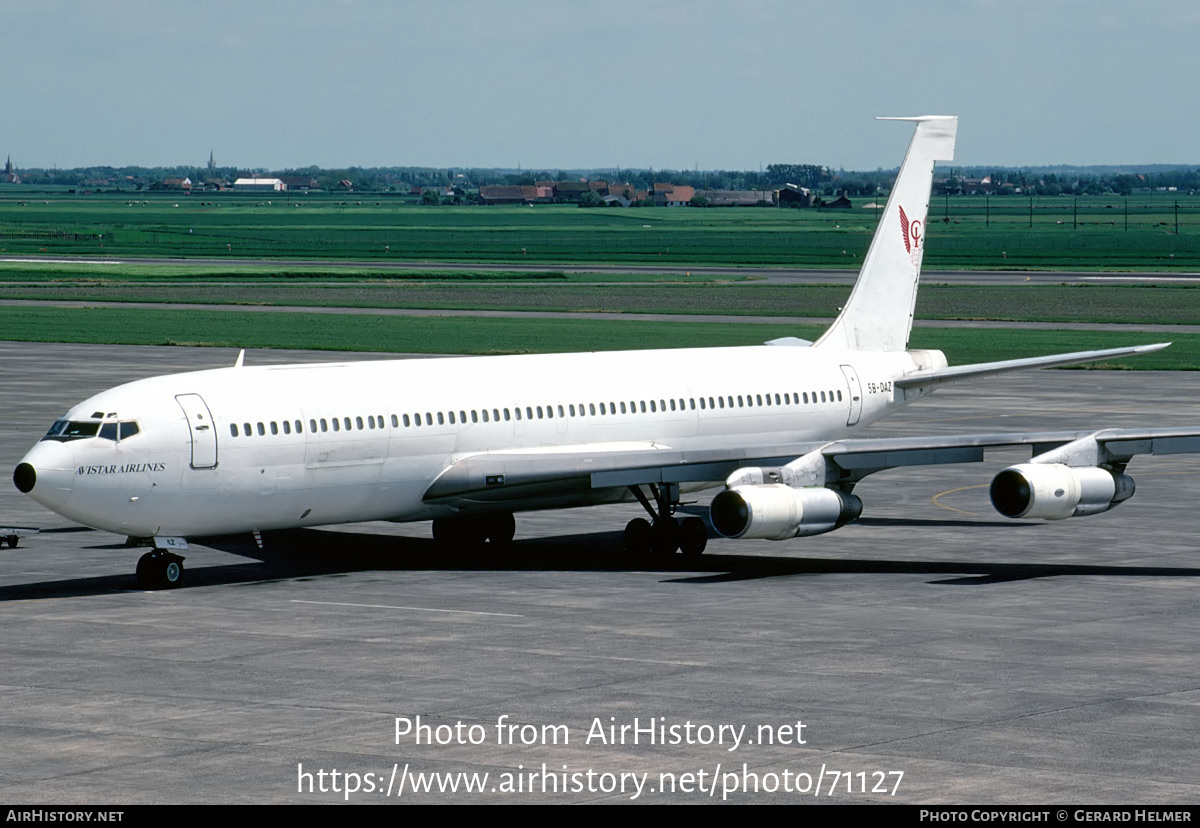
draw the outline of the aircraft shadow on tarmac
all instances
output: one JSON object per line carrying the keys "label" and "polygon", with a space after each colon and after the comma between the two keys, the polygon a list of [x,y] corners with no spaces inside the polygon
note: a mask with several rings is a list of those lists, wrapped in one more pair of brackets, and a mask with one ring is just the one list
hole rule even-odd
{"label": "aircraft shadow on tarmac", "polygon": [[[634,559],[620,552],[620,533],[609,532],[518,540],[505,549],[446,550],[427,539],[331,530],[301,529],[265,534],[262,550],[244,536],[206,539],[204,546],[254,560],[248,562],[187,568],[184,588],[245,585],[286,580],[337,577],[363,571],[494,571],[597,572],[659,571],[665,575],[663,582],[699,585],[769,578],[842,574],[903,574],[952,576],[928,581],[932,585],[976,586],[1049,577],[1074,576],[1139,577],[1200,577],[1200,568],[1061,564],[966,560],[910,560],[786,557],[710,553],[694,559],[677,555]],[[88,596],[140,590],[132,571],[138,550],[129,549],[129,570],[108,575],[0,586],[0,602]],[[870,519],[874,525],[900,525],[915,522],[897,519]],[[90,550],[125,550],[124,544],[91,545]],[[952,521],[914,521],[918,523],[957,524]]]}

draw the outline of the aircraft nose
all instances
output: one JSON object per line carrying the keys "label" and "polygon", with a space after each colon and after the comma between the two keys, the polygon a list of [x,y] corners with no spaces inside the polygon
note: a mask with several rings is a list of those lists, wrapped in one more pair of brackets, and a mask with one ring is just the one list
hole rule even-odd
{"label": "aircraft nose", "polygon": [[65,504],[70,496],[74,472],[71,452],[63,444],[51,441],[37,443],[14,469],[13,480],[18,489],[49,508],[55,509]]}
{"label": "aircraft nose", "polygon": [[16,468],[13,475],[14,483],[20,492],[27,494],[32,491],[36,483],[37,476],[35,468],[30,463],[22,462]]}

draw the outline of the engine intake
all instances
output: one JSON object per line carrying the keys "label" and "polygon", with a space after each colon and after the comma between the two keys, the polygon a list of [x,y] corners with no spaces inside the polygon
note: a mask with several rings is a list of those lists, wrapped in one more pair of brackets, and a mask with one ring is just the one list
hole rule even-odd
{"label": "engine intake", "polygon": [[1072,467],[1061,464],[1024,463],[1009,467],[998,473],[991,483],[990,498],[997,511],[1010,518],[1028,517],[1055,520],[1100,513],[1108,510],[1132,496],[1135,490],[1134,480],[1125,474],[1098,467]]}
{"label": "engine intake", "polygon": [[734,486],[716,495],[710,507],[710,517],[716,531],[727,538],[756,538],[778,540],[829,532],[856,519],[862,513],[862,502],[857,496],[822,487],[795,488],[780,484]]}

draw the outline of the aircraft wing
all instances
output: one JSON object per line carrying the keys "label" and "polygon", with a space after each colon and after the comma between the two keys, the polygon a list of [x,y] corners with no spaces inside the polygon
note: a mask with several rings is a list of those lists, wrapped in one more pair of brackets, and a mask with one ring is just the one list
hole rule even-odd
{"label": "aircraft wing", "polygon": [[1121,357],[1152,353],[1167,348],[1172,343],[1157,343],[1147,345],[1067,353],[949,367],[899,378],[895,382],[896,387],[903,388],[935,386],[944,382],[964,380],[1021,370],[1058,367]]}
{"label": "aircraft wing", "polygon": [[423,496],[428,503],[503,502],[589,489],[603,489],[662,483],[719,483],[740,469],[782,467],[818,452],[826,468],[818,485],[852,485],[870,474],[894,467],[981,462],[987,450],[1028,446],[1035,457],[1067,449],[1066,465],[1124,464],[1136,454],[1200,453],[1200,429],[1114,429],[1110,430],[974,434],[951,436],[852,439],[829,442],[801,442],[733,449],[678,449],[660,443],[627,443],[479,453],[461,457],[439,475]]}

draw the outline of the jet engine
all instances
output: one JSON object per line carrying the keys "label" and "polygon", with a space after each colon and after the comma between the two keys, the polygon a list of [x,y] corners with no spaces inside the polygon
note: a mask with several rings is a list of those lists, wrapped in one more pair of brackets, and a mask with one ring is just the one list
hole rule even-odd
{"label": "jet engine", "polygon": [[713,527],[722,535],[729,538],[757,538],[779,540],[828,532],[856,519],[862,513],[862,502],[857,496],[822,487],[795,488],[782,484],[733,486],[717,494],[709,508]]}
{"label": "jet engine", "polygon": [[1071,467],[1063,464],[1045,463],[1026,463],[1012,466],[998,473],[991,483],[990,496],[994,507],[1002,514],[1011,518],[1042,518],[1054,520],[1100,513],[1108,510],[1132,496],[1135,490],[1134,480],[1125,474],[1098,467]]}

